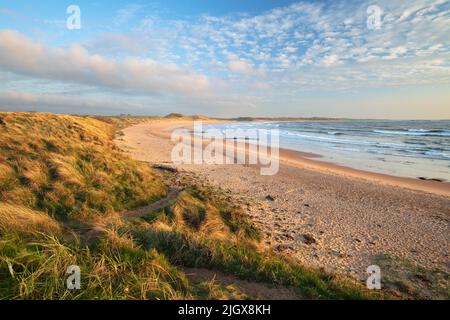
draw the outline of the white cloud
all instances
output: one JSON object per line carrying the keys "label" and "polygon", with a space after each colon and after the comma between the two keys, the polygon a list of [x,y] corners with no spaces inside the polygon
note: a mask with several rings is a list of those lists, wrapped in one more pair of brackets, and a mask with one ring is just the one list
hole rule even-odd
{"label": "white cloud", "polygon": [[407,51],[408,50],[404,47],[395,47],[397,48],[393,48],[391,51],[392,54],[399,55],[405,54]]}
{"label": "white cloud", "polygon": [[253,71],[253,70],[252,66],[248,63],[244,61],[240,60],[233,60],[229,62],[229,68],[232,72],[247,75],[251,74]]}
{"label": "white cloud", "polygon": [[385,60],[394,60],[398,58],[397,55],[393,54],[394,55],[383,56],[382,59]]}
{"label": "white cloud", "polygon": [[[355,85],[360,86],[372,86],[374,78],[379,76],[377,69],[389,69],[393,75],[392,79],[385,73],[384,86],[397,86],[399,81],[398,74],[404,73],[402,63],[393,65],[392,61],[418,56],[417,64],[435,54],[448,55],[448,46],[436,47],[440,44],[448,42],[449,25],[442,13],[443,0],[417,0],[405,3],[381,0],[377,3],[384,13],[381,30],[369,30],[366,23],[367,17],[366,8],[372,4],[369,0],[356,3],[348,3],[334,2],[327,4],[311,2],[301,2],[272,10],[256,16],[205,16],[194,24],[178,21],[173,34],[163,33],[171,39],[162,45],[165,51],[178,51],[181,47],[185,53],[177,56],[178,61],[187,60],[205,73],[221,73],[228,78],[230,72],[244,75],[257,74],[264,83],[263,74],[258,74],[258,70],[264,65],[266,78],[275,78],[279,81],[272,86],[276,89],[295,84],[289,83],[290,79],[314,77],[314,68],[341,65],[348,68],[339,78],[332,75],[333,70],[321,71],[324,78],[335,79],[337,85],[331,84],[333,88],[340,87],[340,83],[346,88],[353,77],[345,78],[353,70],[365,69]],[[421,83],[424,78],[432,84],[435,70],[423,68],[412,77],[404,80],[409,83]],[[420,16],[421,20],[412,25],[406,16]],[[442,74],[436,73],[435,81],[442,81]],[[233,80],[239,88],[246,84],[244,80],[239,83]],[[330,85],[329,81],[318,81],[324,85]],[[247,81],[248,88],[254,87],[251,81]],[[224,69],[224,63],[228,65],[228,70]],[[366,68],[369,61],[372,68]],[[399,21],[404,13],[404,21]]]}
{"label": "white cloud", "polygon": [[331,55],[324,57],[323,61],[325,65],[331,65],[336,64],[339,60],[337,55]]}
{"label": "white cloud", "polygon": [[190,71],[181,69],[173,64],[162,64],[150,59],[129,58],[121,60],[110,59],[99,55],[92,55],[82,47],[78,45],[74,45],[67,49],[59,48],[51,48],[44,45],[32,42],[16,31],[0,30],[0,69],[6,71],[33,77],[68,82],[73,82],[93,86],[98,86],[116,90],[133,91],[145,94],[179,94],[195,96],[209,93],[210,85],[208,78]]}

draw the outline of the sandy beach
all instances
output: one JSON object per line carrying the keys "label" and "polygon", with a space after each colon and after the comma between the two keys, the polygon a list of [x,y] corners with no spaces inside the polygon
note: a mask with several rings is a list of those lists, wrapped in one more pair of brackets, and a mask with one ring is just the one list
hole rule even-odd
{"label": "sandy beach", "polygon": [[[238,165],[177,165],[180,170],[228,190],[231,200],[243,206],[253,220],[263,231],[265,243],[276,251],[290,256],[307,265],[353,276],[362,279],[368,266],[377,263],[377,257],[384,255],[407,260],[426,268],[437,268],[450,272],[449,257],[450,183],[402,178],[367,172],[319,161],[313,155],[294,151],[280,150],[280,171],[275,176],[261,176],[258,166]],[[116,139],[117,145],[135,159],[151,163],[171,163],[171,153],[173,146],[169,134],[176,128],[192,126],[192,120],[153,120],[121,130],[125,134]],[[221,120],[206,120],[204,124],[219,122]]]}

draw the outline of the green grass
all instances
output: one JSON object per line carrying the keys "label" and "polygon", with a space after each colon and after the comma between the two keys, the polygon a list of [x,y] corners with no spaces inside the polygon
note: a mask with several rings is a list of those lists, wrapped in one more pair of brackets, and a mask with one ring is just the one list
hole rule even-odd
{"label": "green grass", "polygon": [[[125,246],[115,246],[108,248],[109,243],[105,242],[98,248],[92,249],[75,244],[63,244],[58,239],[49,237],[35,242],[26,242],[13,237],[2,237],[0,244],[0,296],[4,299],[12,299],[16,298],[25,299],[186,299],[213,297],[215,293],[205,290],[204,284],[197,285],[189,282],[183,273],[169,263],[164,255],[160,254],[155,250],[143,250],[135,247]],[[70,265],[78,265],[81,270],[81,290],[68,291],[64,279],[66,279],[65,270]]]}
{"label": "green grass", "polygon": [[385,254],[373,256],[373,263],[379,265],[382,271],[383,284],[398,296],[407,297],[411,299],[419,299],[450,300],[450,274],[442,270],[434,268],[435,269],[425,268],[417,265],[412,262],[402,258]]}

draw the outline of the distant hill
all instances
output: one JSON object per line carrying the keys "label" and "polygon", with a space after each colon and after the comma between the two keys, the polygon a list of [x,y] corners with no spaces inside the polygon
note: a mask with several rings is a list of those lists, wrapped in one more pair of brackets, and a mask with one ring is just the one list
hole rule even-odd
{"label": "distant hill", "polygon": [[170,119],[179,118],[183,118],[184,116],[184,115],[177,113],[171,113],[167,115],[163,118]]}
{"label": "distant hill", "polygon": [[209,117],[202,115],[185,115],[177,113],[170,113],[163,118],[168,119],[180,119],[199,120],[205,120],[209,119]]}

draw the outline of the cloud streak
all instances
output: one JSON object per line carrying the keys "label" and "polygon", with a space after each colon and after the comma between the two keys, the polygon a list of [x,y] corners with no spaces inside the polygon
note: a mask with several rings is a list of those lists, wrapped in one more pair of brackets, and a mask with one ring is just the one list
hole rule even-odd
{"label": "cloud streak", "polygon": [[58,95],[51,95],[12,91],[0,91],[0,110],[9,110],[13,109],[19,111],[44,111],[70,113],[89,113],[93,110],[96,110],[100,113],[118,113],[119,111],[138,112],[145,108],[144,104],[137,103],[133,103],[122,101],[117,101],[109,99],[95,99],[83,97],[79,97]]}
{"label": "cloud streak", "polygon": [[210,83],[206,76],[182,69],[173,64],[162,64],[150,59],[127,58],[122,60],[117,60],[104,57],[100,55],[92,55],[82,47],[78,45],[74,45],[66,49],[60,48],[51,48],[45,45],[32,42],[21,34],[15,31],[7,30],[0,30],[0,70],[11,72],[31,77],[83,84],[91,86],[95,86],[118,90],[137,92],[150,95],[165,94],[200,95],[209,93]]}

